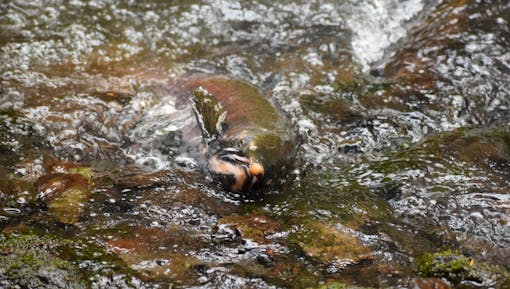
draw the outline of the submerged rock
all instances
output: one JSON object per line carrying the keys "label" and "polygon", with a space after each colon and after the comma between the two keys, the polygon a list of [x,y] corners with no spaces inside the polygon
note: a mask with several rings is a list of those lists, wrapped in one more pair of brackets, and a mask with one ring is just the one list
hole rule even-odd
{"label": "submerged rock", "polygon": [[2,288],[87,288],[85,284],[81,280],[82,276],[79,273],[79,268],[49,252],[54,247],[59,245],[58,241],[45,237],[40,237],[33,235],[7,236],[0,234],[0,284]]}
{"label": "submerged rock", "polygon": [[[6,109],[0,106],[0,164],[5,167],[14,165],[19,160],[31,155],[44,155],[47,144],[42,137],[38,136],[34,128],[36,125],[28,118],[24,116],[18,111],[12,108]],[[2,94],[2,90],[0,88],[0,94]]]}
{"label": "submerged rock", "polygon": [[248,215],[238,215],[234,214],[226,216],[219,221],[220,224],[224,226],[227,225],[232,225],[239,230],[240,234],[243,238],[248,239],[257,243],[262,244],[269,244],[270,240],[269,236],[278,232],[281,228],[282,224],[275,220],[271,219],[266,216],[262,214],[257,214],[253,213]]}
{"label": "submerged rock", "polygon": [[166,232],[160,229],[154,228],[129,228],[127,232],[122,232],[124,236],[113,236],[106,244],[110,251],[118,256],[131,268],[147,278],[179,284],[183,280],[194,278],[195,268],[199,263],[199,260],[185,253],[184,249],[202,246],[205,244],[200,240],[195,240],[183,230],[173,228],[171,232]]}
{"label": "submerged rock", "polygon": [[87,241],[66,239],[49,234],[43,235],[14,229],[10,234],[0,234],[0,288],[46,288],[50,289],[77,288],[146,288],[144,282],[140,281],[121,261],[101,248]]}
{"label": "submerged rock", "polygon": [[305,254],[319,262],[326,272],[331,273],[335,273],[348,267],[364,261],[374,259],[371,255],[370,249],[363,245],[357,237],[350,233],[341,230],[330,225],[319,222],[312,222],[303,230],[295,234],[292,238],[295,239]]}
{"label": "submerged rock", "polygon": [[413,289],[450,289],[451,287],[446,283],[440,279],[436,278],[416,278],[414,281],[414,285]]}
{"label": "submerged rock", "polygon": [[75,224],[83,213],[92,193],[89,188],[90,184],[90,170],[86,168],[75,170],[82,173],[53,173],[41,176],[37,181],[38,200],[47,207],[49,212],[60,222],[66,224]]}
{"label": "submerged rock", "polygon": [[418,260],[418,272],[425,277],[430,277],[443,278],[449,281],[456,288],[506,288],[510,283],[510,278],[509,274],[497,266],[490,266],[483,262],[479,262],[472,258],[448,250],[443,252],[431,254],[426,254]]}
{"label": "submerged rock", "polygon": [[12,218],[21,217],[33,211],[33,207],[36,199],[36,191],[32,182],[26,181],[18,177],[4,171],[0,167],[0,222],[7,222]]}

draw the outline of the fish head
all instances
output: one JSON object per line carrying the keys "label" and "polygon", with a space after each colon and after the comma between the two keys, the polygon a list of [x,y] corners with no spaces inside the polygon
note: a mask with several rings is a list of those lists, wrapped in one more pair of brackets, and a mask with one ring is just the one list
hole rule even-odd
{"label": "fish head", "polygon": [[235,150],[225,149],[215,154],[208,159],[207,168],[213,179],[216,182],[226,189],[232,192],[247,192],[260,185],[264,177],[264,166],[259,162],[246,156],[242,152]]}

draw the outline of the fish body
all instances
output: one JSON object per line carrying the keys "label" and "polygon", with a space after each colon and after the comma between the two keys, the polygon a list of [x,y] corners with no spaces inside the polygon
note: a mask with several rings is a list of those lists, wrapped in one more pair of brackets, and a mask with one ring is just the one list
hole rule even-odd
{"label": "fish body", "polygon": [[[295,151],[295,138],[288,122],[254,86],[244,81],[225,77],[214,76],[195,79],[191,80],[187,87],[193,90],[202,89],[209,93],[219,103],[226,114],[218,128],[223,127],[207,145],[206,162],[206,167],[213,179],[229,190],[235,192],[246,191],[272,184],[280,183],[288,168]],[[197,118],[207,118],[199,112]]]}

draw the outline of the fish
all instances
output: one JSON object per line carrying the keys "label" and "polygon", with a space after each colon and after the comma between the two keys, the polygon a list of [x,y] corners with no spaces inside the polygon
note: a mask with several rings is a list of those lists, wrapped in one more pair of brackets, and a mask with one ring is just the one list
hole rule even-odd
{"label": "fish", "polygon": [[185,85],[192,95],[192,105],[206,145],[205,160],[205,170],[215,182],[225,189],[232,192],[248,192],[270,186],[275,186],[284,182],[283,178],[289,169],[296,150],[296,139],[290,124],[283,116],[255,86],[243,80],[222,76],[209,76],[192,79]]}

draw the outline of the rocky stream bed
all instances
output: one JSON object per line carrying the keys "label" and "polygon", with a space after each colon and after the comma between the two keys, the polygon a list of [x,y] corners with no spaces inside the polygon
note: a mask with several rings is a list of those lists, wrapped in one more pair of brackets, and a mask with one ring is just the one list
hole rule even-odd
{"label": "rocky stream bed", "polygon": [[[510,1],[419,0],[303,1],[125,1],[109,0],[0,1],[0,288],[497,288],[510,288]],[[176,95],[187,76],[218,75],[243,81],[256,87],[289,124],[289,132],[295,135],[292,158],[288,160],[280,182],[252,194],[229,193],[214,185],[204,174],[196,157],[200,140],[188,130],[194,119],[181,111]]]}

